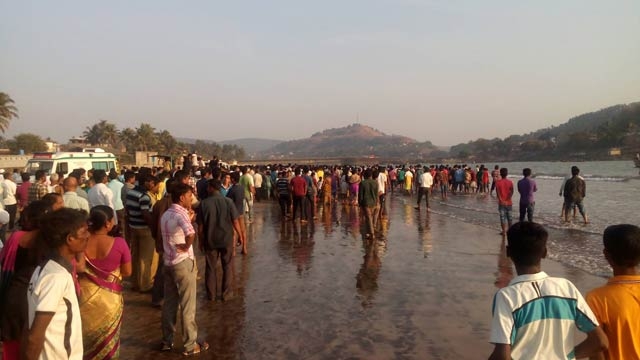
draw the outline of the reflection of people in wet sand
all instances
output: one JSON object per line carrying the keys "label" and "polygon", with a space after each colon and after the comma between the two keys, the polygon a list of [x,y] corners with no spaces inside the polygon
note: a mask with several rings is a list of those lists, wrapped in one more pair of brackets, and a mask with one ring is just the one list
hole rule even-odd
{"label": "reflection of people in wet sand", "polygon": [[356,288],[358,289],[358,293],[364,297],[363,301],[363,305],[369,302],[373,297],[378,288],[378,282],[377,282],[381,266],[381,260],[378,254],[378,242],[375,240],[368,239],[370,240],[364,240],[364,247],[365,253],[363,263],[356,277]]}
{"label": "reflection of people in wet sand", "polygon": [[508,257],[506,253],[506,243],[505,238],[503,238],[500,246],[500,250],[498,256],[498,266],[496,274],[496,279],[494,283],[497,288],[502,288],[507,286],[513,277],[513,270],[511,262]]}

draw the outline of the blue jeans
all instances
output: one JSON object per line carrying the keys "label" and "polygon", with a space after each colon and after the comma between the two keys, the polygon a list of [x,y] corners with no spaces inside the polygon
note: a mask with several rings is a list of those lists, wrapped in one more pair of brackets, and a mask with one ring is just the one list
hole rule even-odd
{"label": "blue jeans", "polygon": [[525,215],[526,215],[529,222],[533,222],[533,215],[535,206],[535,202],[531,202],[533,203],[527,204],[520,203],[519,208],[519,220],[520,222],[524,221]]}
{"label": "blue jeans", "polygon": [[512,221],[512,207],[510,204],[509,206],[505,205],[499,205],[498,211],[499,209],[500,220],[501,224],[507,224],[511,227]]}

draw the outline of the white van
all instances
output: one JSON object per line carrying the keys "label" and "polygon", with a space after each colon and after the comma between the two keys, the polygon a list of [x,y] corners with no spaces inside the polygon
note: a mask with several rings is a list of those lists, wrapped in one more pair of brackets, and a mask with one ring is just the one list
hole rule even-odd
{"label": "white van", "polygon": [[75,169],[82,168],[86,170],[93,169],[100,169],[104,170],[108,173],[112,169],[118,170],[118,164],[115,154],[104,152],[59,152],[55,153],[47,152],[40,153],[34,153],[32,158],[26,164],[24,171],[34,175],[37,170],[45,170],[48,176],[54,173],[62,173],[66,177],[69,173]]}

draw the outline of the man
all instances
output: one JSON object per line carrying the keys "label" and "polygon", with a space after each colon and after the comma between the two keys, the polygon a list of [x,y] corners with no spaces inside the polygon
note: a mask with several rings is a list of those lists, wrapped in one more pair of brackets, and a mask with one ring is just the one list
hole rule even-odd
{"label": "man", "polygon": [[[229,272],[229,266],[232,259],[234,243],[234,231],[242,237],[246,236],[241,230],[238,218],[242,215],[238,213],[233,201],[220,193],[220,181],[214,179],[208,181],[208,190],[211,195],[201,202],[197,213],[198,235],[200,242],[200,248],[205,254],[206,263],[205,274],[205,283],[207,300],[219,300],[224,301],[230,298],[230,285],[231,276]],[[222,281],[219,296],[217,289],[217,281],[216,266],[218,257],[220,259],[222,271]],[[246,238],[240,238],[241,243],[246,243]]]}
{"label": "man", "polygon": [[90,210],[89,204],[87,200],[77,195],[77,190],[78,184],[76,178],[70,176],[65,178],[63,182],[64,193],[63,196],[64,206],[68,208],[83,210],[88,213]]}
{"label": "man", "polygon": [[609,346],[606,359],[640,359],[640,306],[640,228],[634,225],[626,224],[608,226],[603,233],[604,256],[613,271],[613,277],[608,280],[607,284],[589,292],[586,297],[587,302],[601,325],[609,340]]}
{"label": "man", "polygon": [[497,181],[500,180],[500,174],[499,165],[495,165],[494,168],[494,169],[491,174],[492,180],[491,188],[490,191],[490,195],[491,195],[496,187]]}
{"label": "man", "polygon": [[21,359],[31,360],[42,359],[60,359],[79,360],[83,359],[83,346],[82,329],[78,299],[74,282],[74,268],[73,264],[78,254],[84,253],[90,235],[88,229],[86,214],[78,210],[65,208],[50,212],[44,216],[41,227],[41,234],[46,245],[51,251],[44,262],[35,269],[30,281],[26,299],[28,303],[28,320],[25,341],[21,348],[22,354]]}
{"label": "man", "polygon": [[[173,203],[171,196],[171,193],[176,183],[176,179],[172,178],[168,180],[167,179],[165,196],[162,199],[158,200],[152,208],[150,229],[155,242],[155,249],[161,259],[164,253],[161,220],[162,215],[170,208]],[[164,296],[164,262],[159,260],[154,281],[152,291],[152,305],[156,307],[161,307]]]}
{"label": "man", "polygon": [[290,199],[289,182],[286,176],[286,171],[280,171],[279,176],[276,182],[275,186],[279,204],[281,212],[281,220],[284,220],[291,215],[288,214],[289,210]]}
{"label": "man", "polygon": [[247,223],[252,223],[253,215],[253,201],[255,194],[254,180],[253,178],[252,171],[248,166],[243,169],[243,174],[240,179],[239,184],[244,191],[244,212],[242,213],[247,213],[248,215]]}
{"label": "man", "polygon": [[364,211],[367,227],[367,232],[364,236],[369,239],[374,237],[375,223],[377,216],[376,210],[378,203],[378,186],[377,181],[372,179],[372,170],[369,168],[364,171],[364,180],[360,183],[358,195],[358,203]]}
{"label": "man", "polygon": [[303,206],[307,192],[307,181],[302,177],[302,168],[297,168],[295,171],[295,175],[290,181],[290,192],[293,196],[292,221],[295,221],[298,210],[300,210],[300,219],[301,223],[307,223],[307,214]]}
{"label": "man", "polygon": [[208,167],[203,170],[204,174],[203,175],[196,183],[196,188],[198,200],[202,201],[203,200],[208,196],[208,180],[212,179],[212,171],[210,167]]}
{"label": "man", "polygon": [[147,292],[152,289],[153,279],[157,270],[158,262],[158,255],[155,249],[155,243],[150,230],[151,220],[151,200],[147,192],[151,182],[149,178],[153,177],[143,175],[138,178],[138,186],[127,192],[127,200],[125,205],[129,223],[133,271],[133,276],[134,288],[136,288],[141,292]]}
{"label": "man", "polygon": [[255,198],[256,202],[260,202],[260,201],[262,197],[263,177],[259,168],[258,168],[253,175],[255,194]]}
{"label": "man", "polygon": [[496,193],[498,200],[498,208],[500,217],[501,229],[502,227],[501,235],[506,236],[507,230],[512,225],[512,197],[514,190],[512,181],[508,179],[508,168],[500,168],[500,174],[501,178],[496,183]]}
{"label": "man", "polygon": [[117,222],[117,215],[115,212],[113,200],[113,193],[107,185],[108,181],[107,175],[105,171],[100,169],[96,169],[93,173],[93,177],[95,184],[88,192],[89,202],[90,207],[92,208],[99,205],[104,205],[109,207],[114,210],[114,217]]}
{"label": "man", "polygon": [[427,166],[424,166],[424,170],[418,178],[419,187],[418,192],[417,205],[415,208],[420,211],[420,202],[423,196],[425,197],[426,209],[427,213],[430,211],[429,200],[432,184],[433,186],[433,177]]}
{"label": "man", "polygon": [[189,185],[177,183],[171,191],[172,205],[162,216],[160,222],[163,240],[164,282],[165,301],[162,310],[162,351],[170,351],[173,347],[173,339],[176,328],[178,306],[181,310],[184,348],[183,355],[188,356],[197,354],[208,349],[210,345],[205,342],[197,343],[196,304],[196,287],[197,269],[193,246],[195,239],[195,230],[192,225],[195,215],[191,207],[193,192]]}
{"label": "man", "polygon": [[[233,202],[236,207],[238,214],[243,214],[244,208],[244,192],[243,188],[239,185],[240,175],[239,171],[235,171],[230,174],[231,186],[228,190],[226,197],[230,198]],[[239,219],[240,224],[240,228],[241,232],[235,234],[237,240],[241,242],[242,250],[242,254],[247,254],[246,234],[246,230],[245,217],[241,215]],[[235,255],[235,246],[234,251],[233,255]],[[241,240],[245,238],[245,241]]]}
{"label": "man", "polygon": [[118,176],[114,169],[111,169],[108,176],[109,180],[107,187],[112,191],[113,195],[113,199],[114,209],[116,213],[118,229],[121,234],[124,234],[123,230],[124,224],[124,203],[122,200],[122,189],[124,185],[118,178]]}
{"label": "man", "polygon": [[79,168],[81,169],[76,169],[72,171],[69,175],[69,177],[74,177],[77,181],[77,186],[76,191],[78,195],[79,196],[83,198],[88,202],[89,200],[87,192],[83,189],[84,183],[84,176],[83,174],[85,173],[84,169]]}
{"label": "man", "polygon": [[17,202],[16,196],[17,186],[12,176],[6,176],[2,182],[3,196],[3,201],[6,211],[10,214],[10,219],[7,230],[9,231],[13,231],[15,225],[15,221],[18,207]]}
{"label": "man", "polygon": [[530,168],[523,168],[523,179],[519,180],[517,184],[518,191],[520,195],[519,208],[519,220],[520,222],[524,221],[525,215],[526,215],[529,222],[533,222],[533,216],[535,205],[534,194],[537,190],[537,186],[535,181],[531,177],[531,172],[532,172]]}
{"label": "man", "polygon": [[579,175],[580,171],[577,166],[572,166],[571,171],[572,177],[566,181],[563,191],[564,195],[564,221],[568,223],[570,222],[569,217],[570,210],[577,207],[584,220],[584,224],[588,224],[588,218],[583,205],[583,200],[586,195],[586,183]]}
{"label": "man", "polygon": [[[506,287],[499,290],[494,297],[490,342],[495,345],[489,360],[524,359],[557,359],[589,357],[607,349],[608,342],[593,313],[576,287],[566,279],[549,277],[541,268],[541,259],[546,258],[548,233],[541,225],[531,222],[518,222],[509,228],[507,236],[508,243],[506,251],[514,264],[518,275]],[[575,344],[576,329],[587,334],[587,338],[579,344]],[[499,182],[505,180],[504,176],[496,185],[498,192]]]}
{"label": "man", "polygon": [[35,183],[29,188],[27,205],[32,202],[38,200],[42,199],[48,192],[46,184],[46,170],[37,170],[35,174]]}

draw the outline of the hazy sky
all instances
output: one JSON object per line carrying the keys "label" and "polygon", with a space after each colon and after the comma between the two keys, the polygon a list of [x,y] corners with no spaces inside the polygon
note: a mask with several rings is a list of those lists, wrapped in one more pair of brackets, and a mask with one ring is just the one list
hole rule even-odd
{"label": "hazy sky", "polygon": [[451,145],[478,138],[504,137],[562,123],[577,115],[611,105],[640,101],[640,0],[469,1],[376,0],[270,1],[0,1],[0,91],[9,92],[19,109],[20,119],[13,121],[5,137],[28,131],[63,142],[104,118],[122,128],[148,122],[159,130],[169,130],[174,136],[223,140],[252,137],[288,140],[307,137],[315,132],[360,121],[389,134],[399,134],[440,145]]}

